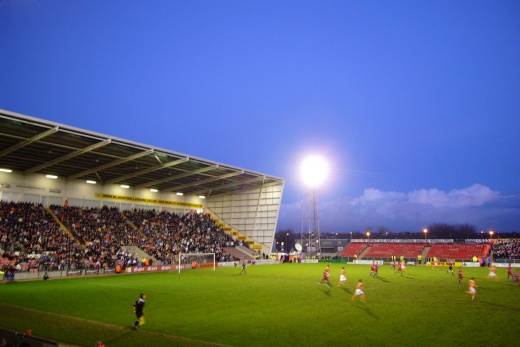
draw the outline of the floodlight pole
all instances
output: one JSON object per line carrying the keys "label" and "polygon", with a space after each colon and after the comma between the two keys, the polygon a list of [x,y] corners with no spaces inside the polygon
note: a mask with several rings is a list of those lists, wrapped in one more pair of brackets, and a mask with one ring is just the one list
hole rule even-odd
{"label": "floodlight pole", "polygon": [[307,255],[314,256],[318,259],[321,255],[321,245],[319,225],[318,203],[316,191],[312,188],[310,194],[308,205],[308,233],[302,233],[302,243],[307,246]]}

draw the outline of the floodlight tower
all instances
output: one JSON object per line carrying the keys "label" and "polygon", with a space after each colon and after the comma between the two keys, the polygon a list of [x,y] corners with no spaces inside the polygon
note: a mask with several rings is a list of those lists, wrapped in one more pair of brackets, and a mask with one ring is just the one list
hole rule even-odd
{"label": "floodlight tower", "polygon": [[321,253],[321,245],[319,223],[318,201],[317,197],[316,188],[324,182],[328,172],[328,166],[325,160],[318,156],[312,156],[303,161],[301,168],[301,171],[304,182],[310,189],[309,199],[307,200],[308,204],[308,232],[306,233],[302,231],[302,243],[306,248],[307,255],[320,257]]}

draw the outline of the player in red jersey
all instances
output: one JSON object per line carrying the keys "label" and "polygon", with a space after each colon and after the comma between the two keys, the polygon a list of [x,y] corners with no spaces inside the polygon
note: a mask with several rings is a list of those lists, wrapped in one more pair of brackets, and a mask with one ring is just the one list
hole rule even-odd
{"label": "player in red jersey", "polygon": [[515,270],[514,276],[516,284],[517,282],[520,287],[520,272],[517,270]]}
{"label": "player in red jersey", "polygon": [[330,267],[328,264],[324,272],[323,273],[323,277],[322,281],[318,283],[318,286],[324,283],[329,287],[331,287],[330,282],[329,284]]}
{"label": "player in red jersey", "polygon": [[458,282],[459,286],[461,283],[461,279],[462,281],[463,277],[462,267],[459,267],[458,274]]}
{"label": "player in red jersey", "polygon": [[509,281],[510,276],[512,281],[513,279],[514,281],[514,277],[512,273],[511,263],[509,263],[507,267],[507,280]]}

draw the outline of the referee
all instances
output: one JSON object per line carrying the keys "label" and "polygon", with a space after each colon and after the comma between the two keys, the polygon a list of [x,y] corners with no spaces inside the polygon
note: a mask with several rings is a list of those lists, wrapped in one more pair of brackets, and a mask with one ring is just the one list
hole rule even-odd
{"label": "referee", "polygon": [[133,304],[133,310],[137,318],[133,327],[134,330],[138,330],[138,326],[140,322],[141,317],[144,315],[144,310],[146,295],[144,294],[140,294],[140,296],[138,300]]}

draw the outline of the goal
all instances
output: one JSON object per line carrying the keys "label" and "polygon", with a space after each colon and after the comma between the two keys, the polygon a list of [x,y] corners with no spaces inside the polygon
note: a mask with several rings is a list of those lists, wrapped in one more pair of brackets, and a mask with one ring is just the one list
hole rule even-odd
{"label": "goal", "polygon": [[178,256],[178,263],[179,273],[180,273],[182,265],[185,265],[186,268],[191,267],[192,269],[199,268],[213,268],[214,272],[216,268],[215,253],[180,253]]}

